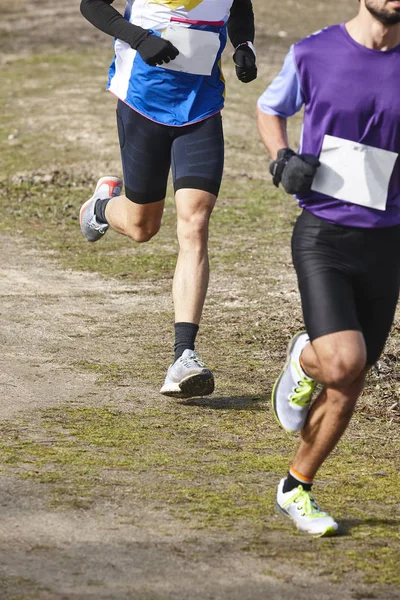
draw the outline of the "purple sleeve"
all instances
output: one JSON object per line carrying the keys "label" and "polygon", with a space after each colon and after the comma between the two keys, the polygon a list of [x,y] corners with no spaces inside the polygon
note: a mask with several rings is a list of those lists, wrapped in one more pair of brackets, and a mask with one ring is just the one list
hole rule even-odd
{"label": "purple sleeve", "polygon": [[304,103],[304,96],[302,91],[298,72],[294,56],[294,48],[292,45],[286,57],[281,71],[275,78],[258,100],[258,106],[262,112],[284,118],[290,117],[299,111]]}

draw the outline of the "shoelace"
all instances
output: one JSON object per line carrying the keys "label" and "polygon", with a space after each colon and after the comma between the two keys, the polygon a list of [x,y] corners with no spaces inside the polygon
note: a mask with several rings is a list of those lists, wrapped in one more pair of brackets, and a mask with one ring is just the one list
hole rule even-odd
{"label": "shoelace", "polygon": [[295,404],[300,407],[307,407],[311,400],[311,396],[316,386],[316,382],[312,379],[302,376],[296,364],[294,367],[297,372],[299,378],[292,394],[290,395],[289,400],[291,403]]}
{"label": "shoelace", "polygon": [[184,357],[181,357],[181,361],[184,366],[188,368],[190,367],[193,362],[197,364],[199,367],[203,368],[205,365],[199,358],[196,353],[193,353],[188,356],[183,358]]}
{"label": "shoelace", "polygon": [[303,488],[300,484],[293,495],[283,504],[283,508],[287,508],[293,503],[298,504],[298,511],[302,510],[301,516],[306,516],[310,518],[318,518],[326,516],[326,513],[323,512],[318,505],[310,492],[303,489]]}
{"label": "shoelace", "polygon": [[297,386],[294,391],[290,396],[290,402],[295,404],[301,407],[305,407],[309,404],[311,399],[311,395],[314,390],[316,384],[313,380],[303,379],[297,382]]}

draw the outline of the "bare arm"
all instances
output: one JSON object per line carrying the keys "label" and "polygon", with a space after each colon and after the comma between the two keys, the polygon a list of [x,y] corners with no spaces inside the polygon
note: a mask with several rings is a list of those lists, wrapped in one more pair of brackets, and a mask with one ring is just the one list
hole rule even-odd
{"label": "bare arm", "polygon": [[257,111],[257,122],[260,135],[263,142],[273,160],[270,165],[269,169],[276,187],[281,183],[286,192],[290,194],[306,193],[310,191],[315,174],[317,169],[320,164],[319,159],[315,156],[307,154],[297,154],[289,148],[287,133],[287,119],[276,115],[271,115],[264,112],[258,106]]}
{"label": "bare arm", "polygon": [[299,112],[305,101],[302,90],[294,52],[294,46],[291,46],[281,70],[258,100],[257,113],[257,120],[259,132],[262,140],[274,161],[277,157],[278,151],[289,146],[287,131],[287,119]]}
{"label": "bare arm", "polygon": [[275,160],[280,149],[289,147],[287,132],[287,119],[278,116],[267,114],[257,107],[257,124],[259,133],[262,140],[272,159]]}
{"label": "bare arm", "polygon": [[305,101],[295,60],[293,45],[285,59],[282,70],[258,100],[257,111],[257,122],[260,136],[272,159],[269,169],[272,176],[274,185],[278,187],[281,183],[286,192],[290,194],[306,193],[310,190],[315,173],[320,163],[317,157],[306,154],[296,154],[289,146],[287,131],[287,119],[298,112],[301,108]]}

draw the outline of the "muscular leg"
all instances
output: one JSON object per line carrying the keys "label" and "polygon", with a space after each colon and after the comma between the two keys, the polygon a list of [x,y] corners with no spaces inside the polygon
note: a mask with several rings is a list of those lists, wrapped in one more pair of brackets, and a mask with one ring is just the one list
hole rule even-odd
{"label": "muscular leg", "polygon": [[[337,523],[319,508],[311,494],[311,487],[317,471],[335,447],[349,424],[358,398],[362,392],[368,367],[378,359],[390,329],[398,295],[398,264],[390,255],[398,256],[398,231],[393,231],[393,249],[390,245],[392,231],[372,232],[336,226],[304,212],[297,221],[292,240],[293,257],[298,279],[306,328],[313,342],[307,343],[307,335],[299,334],[293,338],[288,362],[275,386],[273,398],[287,429],[291,431],[292,423],[301,431],[301,440],[288,474],[278,485],[277,502],[279,509],[294,521],[299,529],[313,535],[331,535],[338,529]],[[313,388],[313,380],[325,386],[309,410],[310,392]]]}
{"label": "muscular leg", "polygon": [[293,468],[304,476],[310,479],[314,478],[319,468],[338,443],[348,425],[355,408],[356,402],[364,387],[365,371],[353,383],[341,388],[324,388],[314,403],[305,426],[301,432],[301,442],[292,464]]}
{"label": "muscular leg", "polygon": [[[179,246],[179,253],[173,283],[173,295],[176,321],[199,324],[207,290],[209,275],[208,248],[208,229],[209,219],[217,198],[210,193],[194,189],[181,189],[176,192],[177,220],[177,231]],[[160,227],[164,205],[164,200],[144,205],[134,203],[124,196],[111,198],[107,205],[105,213],[107,221],[114,230],[138,242],[145,242],[152,238],[158,231]]]}
{"label": "muscular leg", "polygon": [[193,189],[181,189],[176,192],[177,220],[177,233],[179,245],[179,253],[173,283],[173,296],[176,322],[185,322],[199,324],[208,287],[209,273],[208,250],[208,226],[210,217],[216,201],[216,196],[204,191]]}
{"label": "muscular leg", "polygon": [[287,477],[278,484],[277,501],[278,509],[295,522],[298,529],[313,535],[332,535],[337,531],[338,525],[332,518],[320,509],[310,493],[313,480],[319,468],[338,442],[347,427],[354,410],[357,400],[363,389],[366,370],[366,346],[362,334],[355,330],[347,330],[318,337],[304,347],[300,360],[304,370],[325,386],[313,405],[301,432],[301,440]]}
{"label": "muscular leg", "polygon": [[145,242],[149,240],[159,231],[163,213],[167,182],[171,159],[171,141],[168,127],[147,119],[122,102],[118,100],[117,113],[117,121],[121,152],[126,196],[113,197],[107,203],[104,213],[105,218],[111,228],[137,242]]}
{"label": "muscular leg", "polygon": [[124,196],[119,196],[110,199],[106,207],[105,214],[107,221],[113,230],[129,237],[136,242],[145,242],[151,239],[159,230],[162,218],[164,206],[164,200],[147,204],[138,204],[133,202]]}
{"label": "muscular leg", "polygon": [[343,331],[318,338],[305,346],[301,356],[302,365],[308,374],[325,386],[315,401],[311,409],[305,425],[301,432],[301,442],[291,466],[305,477],[313,479],[318,469],[336,445],[347,427],[353,413],[358,398],[363,390],[366,372],[366,351],[364,339],[361,333],[357,331]]}
{"label": "muscular leg", "polygon": [[359,374],[366,363],[366,348],[364,338],[360,331],[350,330],[330,334],[319,337],[305,346],[301,354],[301,361],[306,373],[314,379],[323,384],[332,387],[338,386],[342,388],[347,384],[352,383]]}
{"label": "muscular leg", "polygon": [[190,352],[192,346],[187,346],[181,357],[179,353],[182,342],[176,327],[188,327],[192,332],[189,336],[193,342],[201,316],[208,285],[209,272],[208,253],[208,225],[210,216],[216,201],[216,196],[204,191],[188,188],[182,188],[176,191],[177,221],[177,231],[179,246],[179,253],[173,283],[173,295],[175,314],[175,350],[179,355],[168,371],[167,376],[160,392],[165,395],[175,397],[186,398],[194,396],[204,396],[212,393],[214,389],[214,380],[212,372],[205,367],[195,354]]}

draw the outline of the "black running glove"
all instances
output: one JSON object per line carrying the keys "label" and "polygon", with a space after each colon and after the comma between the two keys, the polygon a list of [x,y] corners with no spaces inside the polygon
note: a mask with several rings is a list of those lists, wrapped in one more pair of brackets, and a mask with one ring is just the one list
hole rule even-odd
{"label": "black running glove", "polygon": [[174,59],[179,53],[178,49],[173,46],[169,41],[151,34],[148,30],[131,23],[120,14],[116,9],[111,6],[114,0],[81,0],[81,11],[84,17],[96,27],[102,31],[129,44],[132,48],[137,50],[144,61],[151,66],[167,63]]}
{"label": "black running glove", "polygon": [[236,67],[236,74],[238,78],[241,82],[247,83],[252,81],[256,79],[257,75],[256,57],[255,54],[251,48],[247,43],[243,43],[238,46],[235,51],[233,55],[233,59]]}
{"label": "black running glove", "polygon": [[177,57],[179,53],[178,49],[173,44],[167,40],[149,33],[136,47],[137,51],[140,55],[144,62],[151,66],[160,65],[164,63],[168,63]]}
{"label": "black running glove", "polygon": [[277,188],[281,182],[283,187],[288,194],[303,194],[309,192],[318,167],[320,166],[320,162],[318,158],[311,154],[297,154],[289,148],[284,148],[278,151],[277,159],[270,164],[270,172],[273,178],[273,183]]}

